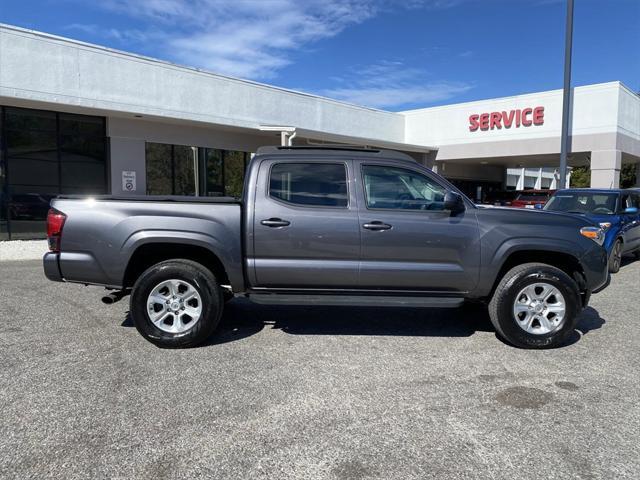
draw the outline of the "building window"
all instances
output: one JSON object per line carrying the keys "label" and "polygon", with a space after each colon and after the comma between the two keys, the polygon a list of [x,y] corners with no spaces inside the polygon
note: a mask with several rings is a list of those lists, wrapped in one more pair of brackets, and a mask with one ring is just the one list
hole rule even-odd
{"label": "building window", "polygon": [[195,169],[197,158],[193,148],[186,146],[152,143],[146,143],[146,175],[147,195],[171,195],[194,196],[196,192],[196,184]]}
{"label": "building window", "polygon": [[240,197],[242,194],[247,155],[245,152],[233,151],[224,151],[224,174],[225,196]]}
{"label": "building window", "polygon": [[173,169],[172,154],[172,145],[156,143],[146,143],[146,152],[145,156],[146,166],[146,186],[147,194],[152,195],[171,195],[173,192],[173,177],[172,173]]}
{"label": "building window", "polygon": [[201,148],[199,151],[202,159],[201,166],[203,174],[201,176],[202,180],[201,185],[201,191],[204,196],[224,196],[224,176],[223,161],[224,151],[217,149]]}
{"label": "building window", "polygon": [[147,195],[181,195],[192,196],[197,194],[201,196],[227,196],[240,197],[242,193],[245,169],[250,154],[245,152],[216,149],[154,143],[146,143],[146,173]]}
{"label": "building window", "polygon": [[204,148],[200,148],[199,153],[201,160],[200,165],[201,169],[200,172],[201,184],[200,195],[207,196],[220,196],[241,197],[243,188],[246,166],[250,156],[249,152]]}
{"label": "building window", "polygon": [[0,107],[0,239],[17,239],[42,238],[45,234],[45,222],[50,200],[60,194],[101,194],[107,191],[106,131],[104,118],[82,115],[9,107]]}

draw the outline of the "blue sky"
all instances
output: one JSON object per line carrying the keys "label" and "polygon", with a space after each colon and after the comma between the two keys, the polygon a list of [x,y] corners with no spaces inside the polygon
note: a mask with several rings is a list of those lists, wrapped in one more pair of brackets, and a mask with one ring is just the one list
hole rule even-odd
{"label": "blue sky", "polygon": [[[221,73],[389,110],[400,110],[561,88],[562,81],[565,4],[563,0],[153,0],[0,0],[0,21]],[[640,91],[640,0],[576,0],[574,36],[573,85],[620,80],[635,91]]]}

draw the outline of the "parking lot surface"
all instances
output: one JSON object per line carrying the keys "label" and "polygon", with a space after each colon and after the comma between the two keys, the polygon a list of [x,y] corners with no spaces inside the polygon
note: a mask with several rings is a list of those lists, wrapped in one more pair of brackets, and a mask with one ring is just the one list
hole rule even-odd
{"label": "parking lot surface", "polygon": [[46,282],[39,262],[0,262],[0,403],[0,478],[211,478],[328,479],[489,478],[497,479],[638,478],[640,467],[640,262],[627,263],[582,315],[576,333],[564,348],[541,351],[517,349],[498,341],[486,315],[476,308],[449,310],[283,307],[264,307],[236,299],[228,305],[220,331],[203,347],[185,350],[162,350],[143,340],[127,318],[128,299],[107,307],[100,302],[103,289]]}

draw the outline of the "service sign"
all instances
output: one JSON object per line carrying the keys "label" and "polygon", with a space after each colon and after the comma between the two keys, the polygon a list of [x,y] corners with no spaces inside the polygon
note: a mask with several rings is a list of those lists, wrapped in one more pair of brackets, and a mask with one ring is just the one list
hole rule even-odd
{"label": "service sign", "polygon": [[125,192],[136,192],[136,171],[122,171],[122,190]]}
{"label": "service sign", "polygon": [[477,114],[473,114],[469,116],[469,130],[472,132],[479,130],[485,131],[487,130],[504,129],[536,126],[544,124],[544,106],[538,106],[534,108],[527,108],[496,112],[488,112]]}

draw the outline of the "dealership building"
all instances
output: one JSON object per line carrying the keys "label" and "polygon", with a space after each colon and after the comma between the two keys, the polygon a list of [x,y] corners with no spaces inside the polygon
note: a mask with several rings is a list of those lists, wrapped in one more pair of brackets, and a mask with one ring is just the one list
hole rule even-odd
{"label": "dealership building", "polygon": [[[12,26],[0,24],[0,239],[41,237],[49,199],[58,194],[171,195],[240,195],[246,163],[259,146],[291,143],[295,145],[339,143],[400,150],[453,182],[478,201],[490,190],[535,188],[557,189],[563,91],[558,90],[400,112],[389,112],[221,75]],[[636,164],[636,177],[640,182],[640,96],[619,82],[574,87],[572,95],[571,147],[570,166],[591,166],[591,187],[618,187],[622,164]]]}

